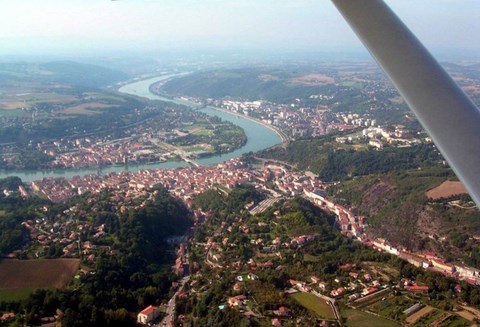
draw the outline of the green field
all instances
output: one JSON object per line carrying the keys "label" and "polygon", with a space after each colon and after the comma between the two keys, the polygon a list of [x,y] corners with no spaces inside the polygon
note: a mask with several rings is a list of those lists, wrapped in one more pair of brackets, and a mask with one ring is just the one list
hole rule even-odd
{"label": "green field", "polygon": [[106,100],[111,100],[116,101],[125,102],[125,98],[124,98],[121,96],[109,93],[89,92],[85,92],[84,94],[83,92],[83,97],[86,98],[96,99],[100,98]]}
{"label": "green field", "polygon": [[201,124],[196,124],[183,129],[185,129],[192,133],[192,134],[200,136],[209,136],[214,134],[213,130],[209,129],[207,129],[207,126],[210,127],[210,123],[205,121],[205,122]]}
{"label": "green field", "polygon": [[193,146],[191,147],[184,147],[183,150],[190,153],[191,152],[207,151],[206,150],[204,147],[200,146]]}
{"label": "green field", "polygon": [[198,130],[192,133],[195,135],[202,136],[209,136],[213,135],[213,131],[205,129],[201,129],[203,130]]}
{"label": "green field", "polygon": [[36,288],[23,288],[21,289],[0,289],[0,302],[3,301],[9,302],[14,301],[19,301],[28,298],[28,296],[36,290]]}
{"label": "green field", "polygon": [[452,316],[446,319],[443,323],[443,325],[446,325],[450,327],[464,327],[471,326],[471,324],[468,320],[456,315],[452,315]]}
{"label": "green field", "polygon": [[3,108],[1,104],[0,105],[0,117],[4,118],[15,117],[23,117],[27,116],[27,113],[25,111],[19,110],[10,110]]}
{"label": "green field", "polygon": [[304,255],[304,261],[307,262],[318,262],[319,260],[320,259],[316,256],[306,253]]}
{"label": "green field", "polygon": [[389,280],[398,278],[400,274],[399,270],[385,263],[373,262],[365,262],[365,263],[372,274],[379,275],[384,279],[389,281]]}
{"label": "green field", "polygon": [[329,304],[327,304],[325,300],[321,299],[314,295],[309,293],[296,293],[291,296],[301,305],[313,312],[318,316],[322,318],[329,319],[334,319],[336,318]]}
{"label": "green field", "polygon": [[343,308],[341,312],[342,317],[346,318],[346,327],[381,327],[400,326],[400,324],[393,321],[364,312],[359,310],[355,310],[350,308]]}
{"label": "green field", "polygon": [[418,302],[411,299],[407,297],[401,296],[395,296],[391,295],[384,300],[380,300],[372,304],[365,308],[367,310],[375,313],[381,316],[388,318],[392,318],[396,316],[398,317],[403,316],[403,311],[407,309],[413,305]]}
{"label": "green field", "polygon": [[344,86],[352,88],[362,89],[363,87],[363,83],[356,81],[345,81],[340,84],[343,86]]}
{"label": "green field", "polygon": [[457,315],[436,309],[429,314],[424,316],[417,321],[413,326],[428,326],[438,322],[438,321],[442,321],[441,326],[469,326],[471,325],[469,321]]}
{"label": "green field", "polygon": [[373,304],[377,303],[380,299],[384,297],[388,297],[389,294],[391,294],[389,289],[384,289],[386,290],[381,290],[367,297],[361,298],[355,301],[355,306],[358,308],[362,308],[373,305]]}
{"label": "green field", "polygon": [[201,120],[199,119],[196,124],[190,126],[186,126],[182,128],[184,129],[195,135],[204,136],[209,136],[213,134],[213,130],[205,128],[208,127],[206,126],[211,127],[210,123],[206,120]]}
{"label": "green field", "polygon": [[[348,144],[336,143],[334,144],[336,149],[342,149],[347,151],[351,150],[358,151],[369,151],[368,144]],[[351,134],[354,135],[356,134]]]}

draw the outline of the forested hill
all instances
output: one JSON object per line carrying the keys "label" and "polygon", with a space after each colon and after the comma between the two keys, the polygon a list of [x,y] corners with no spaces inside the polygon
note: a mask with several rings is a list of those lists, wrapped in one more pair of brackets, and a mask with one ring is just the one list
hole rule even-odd
{"label": "forested hill", "polygon": [[318,139],[302,140],[291,142],[287,148],[275,148],[263,151],[260,155],[261,157],[275,159],[291,163],[295,165],[302,170],[309,170],[319,175],[322,180],[327,181],[332,181],[348,179],[353,177],[378,173],[385,173],[390,171],[408,169],[413,169],[438,165],[441,160],[437,150],[431,145],[427,144],[423,144],[405,148],[386,147],[381,151],[357,151],[352,148],[330,141],[327,137],[323,139]]}
{"label": "forested hill", "polygon": [[417,170],[411,170],[391,172],[383,174],[374,174],[345,181],[329,189],[329,193],[339,201],[348,206],[355,208],[355,212],[367,216],[369,222],[368,233],[370,237],[377,237],[384,238],[396,245],[400,245],[416,251],[428,251],[436,253],[449,261],[461,260],[470,265],[480,268],[480,247],[476,239],[480,232],[480,211],[472,205],[471,198],[467,195],[452,195],[445,198],[428,199],[427,191],[440,185],[447,180],[456,180],[453,172],[447,168],[440,168],[436,167]]}
{"label": "forested hill", "polygon": [[43,64],[39,67],[55,74],[55,80],[61,83],[68,83],[85,86],[100,87],[128,79],[129,75],[120,71],[115,70],[95,65],[79,63],[72,61],[56,61]]}
{"label": "forested hill", "polygon": [[237,69],[214,71],[200,72],[174,79],[166,83],[161,89],[167,93],[174,95],[186,95],[201,98],[218,98],[229,97],[242,98],[250,100],[266,100],[278,103],[287,103],[292,101],[297,98],[304,98],[317,93],[323,89],[333,88],[333,78],[328,76],[319,74],[314,76],[306,72],[295,71],[255,68],[249,68],[247,69]]}
{"label": "forested hill", "polygon": [[4,179],[0,179],[0,257],[19,249],[29,241],[29,235],[26,229],[22,224],[26,217],[30,217],[32,213],[40,206],[49,202],[49,201],[35,197],[24,199],[18,193],[18,188],[23,184],[20,178],[16,177],[8,177]]}
{"label": "forested hill", "polygon": [[56,83],[76,86],[93,87],[104,87],[129,78],[130,76],[123,72],[100,66],[80,63],[72,61],[54,61],[45,63],[29,63],[25,62],[7,63],[0,63],[0,84],[10,81],[26,81],[44,83]]}
{"label": "forested hill", "polygon": [[132,255],[132,253],[144,258],[151,263],[164,263],[169,262],[169,257],[161,250],[166,248],[166,241],[167,237],[182,235],[188,230],[192,223],[192,216],[185,204],[178,199],[171,196],[164,188],[154,191],[154,196],[152,200],[146,202],[144,206],[138,209],[131,209],[126,217],[119,217],[120,228],[117,232],[120,239],[127,244],[131,244],[132,248],[124,248],[125,255]]}

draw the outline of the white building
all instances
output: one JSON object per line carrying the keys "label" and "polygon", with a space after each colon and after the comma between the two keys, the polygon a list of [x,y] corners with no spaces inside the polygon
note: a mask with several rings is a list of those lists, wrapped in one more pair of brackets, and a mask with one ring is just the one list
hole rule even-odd
{"label": "white building", "polygon": [[369,141],[369,145],[374,147],[378,149],[382,149],[383,148],[383,144],[378,140],[374,139]]}

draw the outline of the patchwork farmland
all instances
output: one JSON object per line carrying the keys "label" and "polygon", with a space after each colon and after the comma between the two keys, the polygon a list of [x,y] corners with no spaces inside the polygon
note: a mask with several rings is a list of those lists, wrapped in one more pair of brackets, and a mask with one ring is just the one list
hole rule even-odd
{"label": "patchwork farmland", "polygon": [[5,259],[0,262],[0,290],[5,289],[43,288],[62,288],[69,284],[79,267],[80,263],[80,259],[62,259],[40,260],[23,260]]}

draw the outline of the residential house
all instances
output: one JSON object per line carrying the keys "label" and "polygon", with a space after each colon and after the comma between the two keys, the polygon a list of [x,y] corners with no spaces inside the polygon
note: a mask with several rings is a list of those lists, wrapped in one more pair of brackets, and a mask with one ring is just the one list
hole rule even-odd
{"label": "residential house", "polygon": [[156,319],[159,315],[160,314],[158,308],[154,306],[150,305],[139,313],[137,316],[137,322],[143,324],[147,324],[151,322]]}
{"label": "residential house", "polygon": [[246,296],[244,295],[239,295],[231,298],[229,298],[228,303],[231,307],[242,305],[245,301],[246,300]]}

